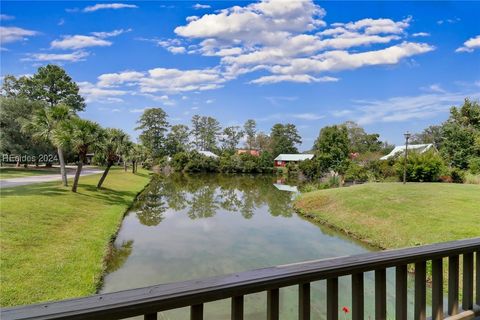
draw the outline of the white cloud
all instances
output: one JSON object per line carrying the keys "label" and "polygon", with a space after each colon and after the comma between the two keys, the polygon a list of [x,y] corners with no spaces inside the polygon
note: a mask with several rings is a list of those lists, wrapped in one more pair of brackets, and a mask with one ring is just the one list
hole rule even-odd
{"label": "white cloud", "polygon": [[472,52],[476,49],[480,48],[480,35],[478,35],[464,42],[463,46],[456,49],[456,52]]}
{"label": "white cloud", "polygon": [[480,98],[480,93],[476,92],[458,92],[454,93],[444,92],[437,92],[435,93],[423,94],[415,96],[406,96],[394,97],[383,100],[357,100],[352,102],[356,105],[351,111],[350,118],[363,125],[381,122],[399,122],[416,119],[423,119],[434,117],[443,113],[447,113],[452,105],[461,104],[465,97],[476,99]]}
{"label": "white cloud", "polygon": [[0,43],[3,44],[10,43],[18,41],[25,40],[30,36],[34,36],[38,34],[38,32],[36,31],[21,28],[17,27],[6,27],[0,26]]}
{"label": "white cloud", "polygon": [[212,99],[209,99],[205,101],[206,104],[210,104],[214,102],[216,100]]}
{"label": "white cloud", "polygon": [[321,119],[325,117],[326,116],[310,113],[300,113],[298,114],[293,114],[291,115],[292,117],[297,119],[304,120],[312,121]]}
{"label": "white cloud", "polygon": [[327,76],[318,78],[305,74],[300,74],[298,75],[278,75],[264,76],[257,79],[251,81],[250,83],[259,84],[271,84],[281,82],[293,82],[301,83],[324,82],[334,82],[338,81],[338,78],[330,77]]}
{"label": "white cloud", "polygon": [[457,17],[455,18],[451,18],[442,20],[438,20],[437,23],[437,24],[441,25],[445,23],[452,24],[456,23],[460,21],[461,21],[461,19]]}
{"label": "white cloud", "polygon": [[445,93],[446,91],[438,84],[433,84],[426,87],[422,87],[421,89],[425,91],[441,93]]}
{"label": "white cloud", "polygon": [[416,33],[413,33],[412,36],[415,37],[426,37],[430,36],[430,33],[424,32],[420,32]]}
{"label": "white cloud", "polygon": [[104,39],[107,38],[117,36],[127,32],[131,31],[131,29],[123,30],[125,29],[120,29],[109,32],[92,32],[90,36],[84,35],[70,35],[64,36],[59,40],[53,40],[51,43],[51,47],[57,49],[80,49],[89,47],[102,46],[111,46],[112,42]]}
{"label": "white cloud", "polygon": [[198,4],[196,4],[192,7],[195,9],[208,9],[212,7],[210,5],[206,5],[197,3]]}
{"label": "white cloud", "polygon": [[12,20],[16,18],[13,16],[8,15],[4,14],[0,14],[0,21],[3,21]]}
{"label": "white cloud", "polygon": [[130,109],[129,112],[134,113],[142,113],[149,108],[133,108],[135,109]]}
{"label": "white cloud", "polygon": [[95,36],[75,35],[70,36],[65,36],[60,40],[53,40],[51,43],[51,47],[57,49],[78,49],[90,47],[101,46],[109,46],[113,43]]}
{"label": "white cloud", "polygon": [[138,6],[132,4],[116,3],[104,3],[102,4],[96,4],[92,6],[88,6],[83,9],[83,12],[93,12],[98,10],[107,9],[113,9],[132,8],[138,8]]}
{"label": "white cloud", "polygon": [[85,60],[86,57],[89,56],[89,53],[84,51],[75,51],[71,53],[64,53],[60,54],[54,53],[39,53],[29,54],[27,58],[21,59],[24,61],[45,61],[68,62],[76,62]]}
{"label": "white cloud", "polygon": [[[188,53],[220,57],[220,66],[225,77],[229,79],[235,79],[240,75],[261,70],[271,73],[249,82],[259,84],[287,81],[306,83],[339,80],[332,77],[318,76],[328,72],[359,68],[364,66],[398,64],[402,59],[434,50],[433,46],[423,43],[405,42],[406,32],[412,21],[411,17],[396,21],[385,18],[375,19],[369,18],[343,23],[333,23],[329,29],[321,29],[327,25],[323,20],[325,10],[310,0],[285,1],[279,0],[264,0],[259,2],[242,6],[235,6],[199,17],[195,16],[187,20],[187,25],[175,27],[175,33],[195,43],[188,47]],[[399,40],[404,41],[385,48],[361,50],[365,46],[388,44]]]}
{"label": "white cloud", "polygon": [[171,46],[166,48],[168,49],[167,50],[172,53],[175,54],[182,54],[186,52],[186,51],[185,47],[177,46],[179,47]]}
{"label": "white cloud", "polygon": [[119,96],[127,95],[127,92],[122,90],[107,89],[99,87],[89,82],[79,82],[78,85],[80,90],[80,94],[85,97],[87,103],[91,102],[108,103],[118,103],[123,101]]}
{"label": "white cloud", "polygon": [[132,71],[126,71],[118,73],[103,74],[98,77],[98,85],[101,87],[118,87],[120,86],[135,87],[143,94],[153,94],[158,92],[163,93],[178,93],[190,91],[199,91],[215,89],[221,87],[226,80],[217,69],[203,69],[185,70],[161,68],[155,68],[144,72]]}

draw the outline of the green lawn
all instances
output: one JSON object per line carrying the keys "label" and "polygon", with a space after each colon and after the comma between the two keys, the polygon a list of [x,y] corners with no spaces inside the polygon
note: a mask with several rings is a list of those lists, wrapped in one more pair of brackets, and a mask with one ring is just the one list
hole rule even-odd
{"label": "green lawn", "polygon": [[109,243],[119,227],[124,213],[130,206],[137,193],[141,191],[149,181],[148,171],[140,170],[136,175],[118,168],[111,170],[103,189],[99,191],[96,187],[100,174],[81,177],[78,193],[73,193],[67,188],[60,186],[60,181],[2,189],[0,199],[1,218],[0,247],[1,266],[0,305],[7,306],[82,296],[95,293],[100,281],[104,268],[104,258],[109,249]]}
{"label": "green lawn", "polygon": [[294,204],[300,213],[311,220],[331,226],[365,242],[381,248],[397,248],[480,236],[480,185],[429,183],[410,183],[406,185],[399,183],[374,183],[349,187],[316,191],[301,195]]}
{"label": "green lawn", "polygon": [[5,167],[1,167],[0,170],[0,179],[4,179],[17,178],[31,176],[43,175],[54,174],[60,173],[60,172],[59,168],[25,168]]}

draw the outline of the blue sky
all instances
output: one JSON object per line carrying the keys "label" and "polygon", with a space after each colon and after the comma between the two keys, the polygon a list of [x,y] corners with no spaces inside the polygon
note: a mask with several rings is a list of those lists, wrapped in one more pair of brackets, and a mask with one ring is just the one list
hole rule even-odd
{"label": "blue sky", "polygon": [[450,106],[461,104],[464,97],[480,99],[480,2],[355,2],[333,1],[326,2],[265,0],[258,2],[233,1],[205,2],[95,2],[53,1],[49,2],[1,1],[1,74],[26,75],[34,73],[39,66],[49,63],[61,64],[80,86],[88,104],[83,116],[109,127],[120,127],[136,138],[135,123],[144,108],[161,107],[169,114],[171,123],[189,123],[192,114],[213,115],[225,125],[241,125],[248,118],[256,119],[260,130],[268,132],[273,123],[288,122],[296,124],[304,140],[302,149],[309,149],[322,126],[351,120],[357,121],[370,132],[379,132],[382,138],[392,143],[401,143],[406,129],[414,132],[446,120]]}

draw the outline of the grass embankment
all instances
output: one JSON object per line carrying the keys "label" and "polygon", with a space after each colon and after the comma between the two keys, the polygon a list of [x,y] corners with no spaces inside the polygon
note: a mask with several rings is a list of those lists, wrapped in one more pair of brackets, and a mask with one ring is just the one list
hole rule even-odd
{"label": "grass embankment", "polygon": [[57,168],[24,168],[6,167],[2,167],[0,170],[0,179],[4,179],[17,178],[32,176],[44,175],[59,174],[61,169]]}
{"label": "grass embankment", "polygon": [[360,240],[384,249],[398,248],[475,237],[480,237],[480,229],[477,224],[480,219],[480,185],[429,183],[410,183],[406,185],[399,183],[377,183],[349,187],[316,191],[303,194],[296,200],[295,205],[302,215],[316,222],[329,225],[334,228],[343,231]]}
{"label": "grass embankment", "polygon": [[100,175],[94,175],[81,177],[78,192],[74,193],[55,182],[28,185],[1,190],[1,218],[0,248],[1,266],[0,305],[5,306],[16,305],[88,295],[96,292],[104,270],[104,258],[109,249],[110,240],[115,236],[124,214],[136,196],[148,183],[150,179],[147,171],[141,170],[136,174],[118,169],[111,170],[101,190],[95,189]]}

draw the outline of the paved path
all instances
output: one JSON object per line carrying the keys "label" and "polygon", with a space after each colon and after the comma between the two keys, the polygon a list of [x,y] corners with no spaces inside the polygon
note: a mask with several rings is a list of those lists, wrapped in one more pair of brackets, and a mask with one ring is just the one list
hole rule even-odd
{"label": "paved path", "polygon": [[[14,178],[0,180],[0,188],[6,188],[32,184],[46,182],[61,180],[60,174],[53,174],[49,175],[33,176]],[[101,173],[104,171],[96,169],[87,169],[82,170],[81,176],[84,176]],[[75,173],[74,171],[67,173],[67,178],[73,178]]]}

